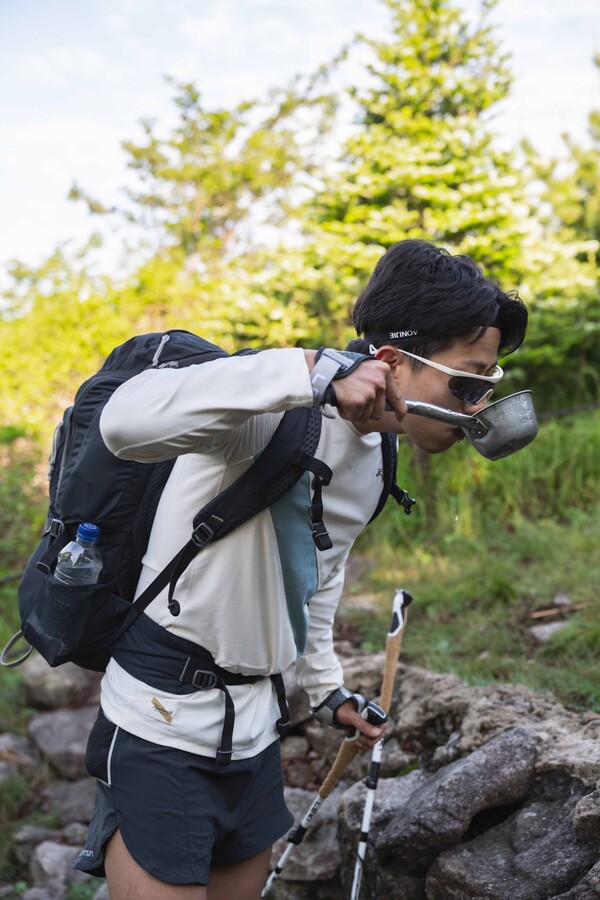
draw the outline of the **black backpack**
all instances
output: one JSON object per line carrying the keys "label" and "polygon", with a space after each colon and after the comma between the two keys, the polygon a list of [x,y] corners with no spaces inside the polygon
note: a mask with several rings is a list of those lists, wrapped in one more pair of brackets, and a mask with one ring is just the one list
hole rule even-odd
{"label": "black backpack", "polygon": [[[174,592],[176,582],[197,553],[208,543],[221,538],[282,496],[307,470],[313,474],[312,526],[317,549],[328,549],[332,544],[323,522],[322,487],[330,482],[331,470],[314,456],[321,432],[321,410],[317,406],[286,411],[273,437],[252,466],[240,478],[197,513],[189,541],[141,595],[132,603],[157,506],[175,460],[151,464],[120,460],[109,451],[100,435],[99,420],[103,407],[119,385],[147,368],[182,367],[228,356],[224,350],[185,330],[136,336],[113,350],[99,371],[82,385],[55,432],[49,466],[49,509],[42,539],[26,566],[18,591],[21,634],[53,667],[71,661],[84,668],[103,672],[111,655],[111,647],[161,591],[169,584],[169,607],[173,615],[179,614]],[[101,528],[100,548],[103,566],[98,585],[65,586],[52,576],[58,554],[74,538],[79,522],[93,522]],[[396,456],[394,438],[383,434],[384,486],[374,517],[380,512],[390,492],[409,512],[412,501],[395,484]],[[12,664],[7,654],[18,634],[1,654],[4,665]]]}

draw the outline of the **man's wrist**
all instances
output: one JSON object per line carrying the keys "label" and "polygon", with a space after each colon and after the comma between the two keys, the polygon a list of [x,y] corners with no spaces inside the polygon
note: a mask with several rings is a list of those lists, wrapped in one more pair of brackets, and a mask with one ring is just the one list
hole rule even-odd
{"label": "man's wrist", "polygon": [[322,724],[326,724],[338,729],[345,730],[346,726],[339,723],[336,716],[337,709],[344,703],[351,700],[358,711],[362,701],[367,702],[366,698],[352,692],[342,686],[330,693],[322,703],[311,709],[312,715],[319,720]]}
{"label": "man's wrist", "polygon": [[316,354],[312,363],[309,367],[313,401],[314,405],[336,404],[336,397],[332,382],[338,379],[343,378],[350,374],[362,363],[371,359],[362,354],[322,347]]}

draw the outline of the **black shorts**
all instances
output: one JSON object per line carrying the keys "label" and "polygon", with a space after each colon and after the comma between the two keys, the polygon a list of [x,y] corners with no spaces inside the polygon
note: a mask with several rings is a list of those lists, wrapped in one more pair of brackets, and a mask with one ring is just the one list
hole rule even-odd
{"label": "black shorts", "polygon": [[92,875],[104,876],[104,852],[107,841],[118,827],[129,853],[144,870],[164,882],[175,884],[208,884],[210,869],[231,865],[252,857],[272,844],[291,827],[294,819],[284,803],[279,744],[277,740],[255,757],[231,762],[228,766],[217,765],[215,759],[152,743],[132,735],[111,723],[101,711],[89,738],[86,759],[87,770],[97,779],[96,805],[88,833],[87,843],[71,865]]}

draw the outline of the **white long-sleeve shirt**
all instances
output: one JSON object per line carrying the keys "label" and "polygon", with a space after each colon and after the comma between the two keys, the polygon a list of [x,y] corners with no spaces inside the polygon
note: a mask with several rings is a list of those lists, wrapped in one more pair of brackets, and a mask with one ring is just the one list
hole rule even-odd
{"label": "white long-sleeve shirt", "polygon": [[[353,542],[373,513],[383,488],[380,435],[363,435],[336,414],[334,419],[324,418],[316,455],[334,471],[331,484],[323,489],[324,519],[334,545],[321,553],[314,545],[310,523],[310,481],[306,475],[285,496],[222,539],[204,547],[177,583],[176,597],[182,609],[178,617],[170,615],[164,590],[149,606],[145,614],[175,634],[208,648],[222,668],[249,675],[267,675],[284,671],[297,659],[296,676],[314,707],[343,682],[343,672],[333,650],[332,625],[343,584],[345,562]],[[267,350],[255,355],[226,358],[180,369],[150,369],[124,383],[112,396],[101,415],[101,432],[109,449],[119,457],[148,463],[178,457],[161,498],[155,518],[136,595],[140,594],[190,537],[193,518],[202,507],[247,469],[272,435],[285,410],[313,404],[311,386],[303,350]],[[112,659],[102,683],[102,705],[110,720],[143,739],[211,756],[219,745],[223,718],[223,695],[218,689],[179,696],[158,691],[130,675]],[[268,677],[254,684],[229,687],[236,711],[233,759],[254,756],[278,737],[274,724],[280,712]],[[160,706],[171,714],[165,718]]]}

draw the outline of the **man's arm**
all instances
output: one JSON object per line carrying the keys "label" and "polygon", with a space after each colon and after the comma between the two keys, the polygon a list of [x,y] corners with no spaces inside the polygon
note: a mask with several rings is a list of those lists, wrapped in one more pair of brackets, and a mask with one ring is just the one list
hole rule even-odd
{"label": "man's arm", "polygon": [[280,413],[288,409],[312,405],[312,393],[309,375],[303,351],[299,349],[269,350],[253,355],[225,358],[183,368],[150,369],[124,383],[114,393],[103,410],[100,425],[103,438],[109,449],[120,458],[152,463],[189,452],[213,452],[230,440],[232,432],[254,416],[264,413]]}
{"label": "man's arm", "polygon": [[[296,661],[295,672],[296,678],[301,687],[307,692],[311,708],[315,709],[323,704],[329,696],[343,686],[344,672],[333,648],[333,621],[344,583],[344,559],[337,570],[328,581],[315,595],[310,603],[310,622],[305,653]],[[340,705],[335,712],[335,719],[338,724],[359,731],[361,735],[356,743],[361,752],[370,749],[383,734],[386,726],[375,726],[367,723],[357,711],[354,702],[349,699]]]}

